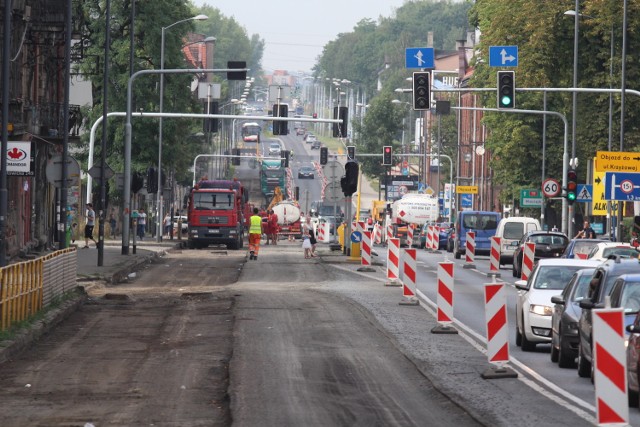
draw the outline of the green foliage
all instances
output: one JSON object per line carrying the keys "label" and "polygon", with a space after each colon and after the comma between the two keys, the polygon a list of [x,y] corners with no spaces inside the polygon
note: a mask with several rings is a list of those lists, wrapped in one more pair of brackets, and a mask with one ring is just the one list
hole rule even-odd
{"label": "green foliage", "polygon": [[[516,87],[573,87],[574,18],[563,14],[574,7],[574,1],[541,0],[534,2],[523,0],[478,0],[470,11],[470,22],[480,28],[482,34],[478,59],[487,58],[489,45],[519,45],[519,64],[516,70]],[[487,113],[483,121],[488,131],[488,145],[493,157],[494,182],[507,188],[500,195],[506,201],[516,197],[520,188],[540,186],[541,181],[543,116],[501,113]],[[578,46],[578,85],[582,87],[620,87],[621,3],[607,0],[587,0],[581,2],[581,13],[588,16],[580,19]],[[609,130],[609,95],[578,94],[576,150],[580,165],[586,165],[598,150],[606,150]],[[548,116],[546,128],[546,176],[561,178],[564,126],[559,118]],[[638,127],[640,99],[628,95],[625,118],[625,151],[635,151],[640,143]],[[568,121],[569,156],[571,148],[572,94],[566,93],[547,93],[546,109],[564,114]],[[496,87],[496,68],[489,67],[488,61],[478,61],[475,66],[471,87]],[[523,109],[544,110],[543,96],[541,92],[517,92],[516,108]],[[629,47],[640,41],[637,29],[640,4],[629,4]],[[638,76],[638,58],[630,53],[627,57],[627,87],[635,87]],[[614,94],[613,131],[613,150],[617,150],[619,138],[620,97]],[[496,96],[493,91],[481,97],[484,106],[496,108]],[[612,33],[616,50],[613,57],[613,81],[609,78],[611,58],[610,44]],[[581,183],[587,180],[583,169],[579,174]]]}
{"label": "green foliage", "polygon": [[[181,50],[186,34],[198,30],[205,34],[214,34],[217,39],[214,66],[218,68],[226,68],[226,60],[246,60],[258,75],[264,44],[258,37],[250,39],[234,19],[222,16],[217,9],[206,6],[199,10],[193,9],[183,0],[135,1],[134,71],[160,69],[162,27],[165,27],[164,69],[188,68]],[[85,58],[77,64],[77,69],[92,85],[93,104],[86,112],[86,126],[90,127],[103,113],[103,86],[105,26],[104,2],[100,0],[85,0],[78,7],[74,19],[81,32]],[[129,63],[131,26],[130,17],[131,1],[117,2],[111,1],[110,45],[108,69],[108,111],[126,112],[127,87],[130,73]],[[203,152],[202,142],[192,136],[202,130],[201,119],[163,119],[163,164],[175,170],[179,182],[192,182],[189,170],[196,155]],[[158,119],[134,118],[132,124],[132,170],[144,172],[150,166],[156,165],[158,160]],[[164,75],[164,112],[203,113],[203,103],[184,89],[191,86],[194,75]],[[159,110],[159,75],[146,75],[137,77],[132,86],[133,111],[155,112]],[[123,171],[124,145],[124,133],[123,118],[110,118],[107,129],[107,162],[116,171]],[[100,155],[101,127],[97,127],[95,161]],[[209,20],[196,22],[187,19],[201,13],[207,14]],[[231,92],[224,83],[223,96]],[[221,82],[224,75],[214,77]],[[182,19],[187,21],[172,26]]]}

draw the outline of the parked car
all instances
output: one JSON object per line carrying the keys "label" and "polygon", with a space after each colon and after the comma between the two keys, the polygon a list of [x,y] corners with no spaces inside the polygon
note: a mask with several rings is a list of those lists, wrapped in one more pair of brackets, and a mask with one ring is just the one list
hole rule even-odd
{"label": "parked car", "polygon": [[560,232],[542,231],[536,231],[528,232],[518,243],[514,244],[515,248],[513,265],[512,269],[513,277],[520,277],[522,272],[522,267],[524,244],[530,242],[535,244],[534,261],[544,258],[559,258],[564,252],[569,242],[569,240],[566,235]]}
{"label": "parked car", "polygon": [[527,232],[539,230],[541,229],[539,220],[527,217],[507,217],[509,218],[504,218],[498,223],[498,227],[495,236],[501,238],[500,249],[500,265],[513,263],[515,249],[514,242],[518,242]]}
{"label": "parked car", "polygon": [[314,179],[315,177],[315,170],[313,167],[309,166],[303,166],[299,168],[298,173],[298,178],[301,179],[305,178],[310,179]]}
{"label": "parked car", "polygon": [[620,242],[599,242],[592,248],[587,257],[589,259],[594,259],[603,261],[607,259],[612,255],[618,255],[623,258],[637,258],[640,253],[636,249],[636,248],[629,244]]}
{"label": "parked car", "polygon": [[575,360],[578,355],[578,347],[579,343],[578,330],[578,323],[580,318],[581,310],[579,302],[588,296],[589,283],[595,270],[594,268],[587,268],[576,271],[561,295],[552,296],[551,301],[554,305],[552,317],[551,358],[551,362],[557,362],[561,368],[568,368],[575,367]]}
{"label": "parked car", "polygon": [[575,272],[584,268],[595,268],[599,263],[595,261],[584,260],[552,259],[542,259],[536,265],[532,273],[527,281],[521,280],[514,282],[518,292],[516,307],[516,344],[520,346],[523,351],[534,351],[537,343],[551,343],[552,319],[553,308],[551,298],[564,290]]}
{"label": "parked car", "polygon": [[640,262],[636,259],[625,259],[618,257],[614,257],[600,264],[596,269],[591,279],[588,298],[584,299],[579,303],[582,310],[579,322],[578,376],[583,377],[590,377],[592,374],[592,314],[591,310],[595,308],[604,308],[605,297],[610,295],[617,278],[625,274],[640,274]]}
{"label": "parked car", "polygon": [[589,253],[594,246],[599,243],[606,240],[599,238],[597,239],[572,239],[569,243],[567,247],[561,257],[564,258],[570,258],[587,259]]}
{"label": "parked car", "polygon": [[626,327],[626,331],[631,334],[628,337],[628,344],[626,349],[628,393],[629,399],[629,406],[633,406],[635,407],[640,405],[640,321],[640,313],[636,314],[632,323]]}
{"label": "parked car", "polygon": [[322,145],[320,141],[316,139],[316,140],[312,142],[311,149],[320,149]]}

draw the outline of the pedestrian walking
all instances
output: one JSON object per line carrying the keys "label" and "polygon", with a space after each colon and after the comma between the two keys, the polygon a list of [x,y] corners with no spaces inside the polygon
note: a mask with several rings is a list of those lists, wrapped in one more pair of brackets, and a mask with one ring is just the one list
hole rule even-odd
{"label": "pedestrian walking", "polygon": [[142,241],[144,237],[146,229],[146,221],[147,215],[142,207],[138,210],[137,227],[137,234],[140,240]]}
{"label": "pedestrian walking", "polygon": [[305,226],[303,231],[302,238],[302,247],[304,251],[304,255],[305,259],[308,259],[312,257],[311,253],[312,245],[310,240],[309,229]]}
{"label": "pedestrian walking", "polygon": [[259,210],[258,208],[254,208],[253,211],[254,214],[250,217],[249,240],[249,260],[257,260],[260,245],[260,241],[263,233],[263,225],[262,218],[259,214],[258,216]]}
{"label": "pedestrian walking", "polygon": [[112,238],[115,239],[116,237],[116,229],[117,223],[114,212],[112,211],[110,214],[109,220],[110,232]]}
{"label": "pedestrian walking", "polygon": [[86,204],[87,209],[85,217],[86,217],[86,221],[84,233],[85,240],[85,244],[84,248],[89,248],[89,240],[93,241],[98,247],[97,241],[93,238],[93,232],[95,224],[95,212],[91,203]]}
{"label": "pedestrian walking", "polygon": [[[279,228],[278,221],[278,217],[274,210],[270,210],[270,214],[268,218],[268,229],[267,233],[270,233],[270,237],[273,245],[277,245],[278,239]],[[269,239],[269,236],[266,238]]]}
{"label": "pedestrian walking", "polygon": [[171,215],[168,213],[167,212],[163,221],[164,231],[164,235],[165,233],[166,237],[170,237],[171,225]]}
{"label": "pedestrian walking", "polygon": [[311,246],[310,255],[312,257],[317,257],[316,252],[315,254],[317,243],[317,239],[316,241],[315,233],[312,226],[309,226],[309,233]]}

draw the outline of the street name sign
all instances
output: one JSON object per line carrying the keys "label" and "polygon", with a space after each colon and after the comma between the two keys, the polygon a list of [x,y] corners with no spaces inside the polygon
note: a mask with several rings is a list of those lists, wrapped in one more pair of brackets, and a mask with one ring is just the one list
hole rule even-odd
{"label": "street name sign", "polygon": [[595,162],[595,170],[598,172],[623,172],[640,173],[640,153],[636,152],[621,152],[597,151]]}
{"label": "street name sign", "polygon": [[518,46],[490,46],[489,51],[490,67],[518,67]]}
{"label": "street name sign", "polygon": [[424,68],[431,69],[435,68],[435,61],[434,48],[420,47],[418,48],[406,48],[405,53],[406,53],[405,60],[405,68],[416,68],[420,69]]}
{"label": "street name sign", "polygon": [[462,194],[478,194],[478,186],[468,186],[458,185],[457,189],[457,193]]}

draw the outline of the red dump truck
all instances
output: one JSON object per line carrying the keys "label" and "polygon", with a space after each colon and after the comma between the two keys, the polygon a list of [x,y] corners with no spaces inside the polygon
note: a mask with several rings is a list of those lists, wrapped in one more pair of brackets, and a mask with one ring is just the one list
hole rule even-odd
{"label": "red dump truck", "polygon": [[230,249],[236,250],[242,248],[246,221],[245,216],[245,209],[248,204],[248,194],[239,180],[202,180],[195,185],[189,193],[187,206],[188,226],[188,245],[190,249],[207,247],[211,244],[225,244]]}

